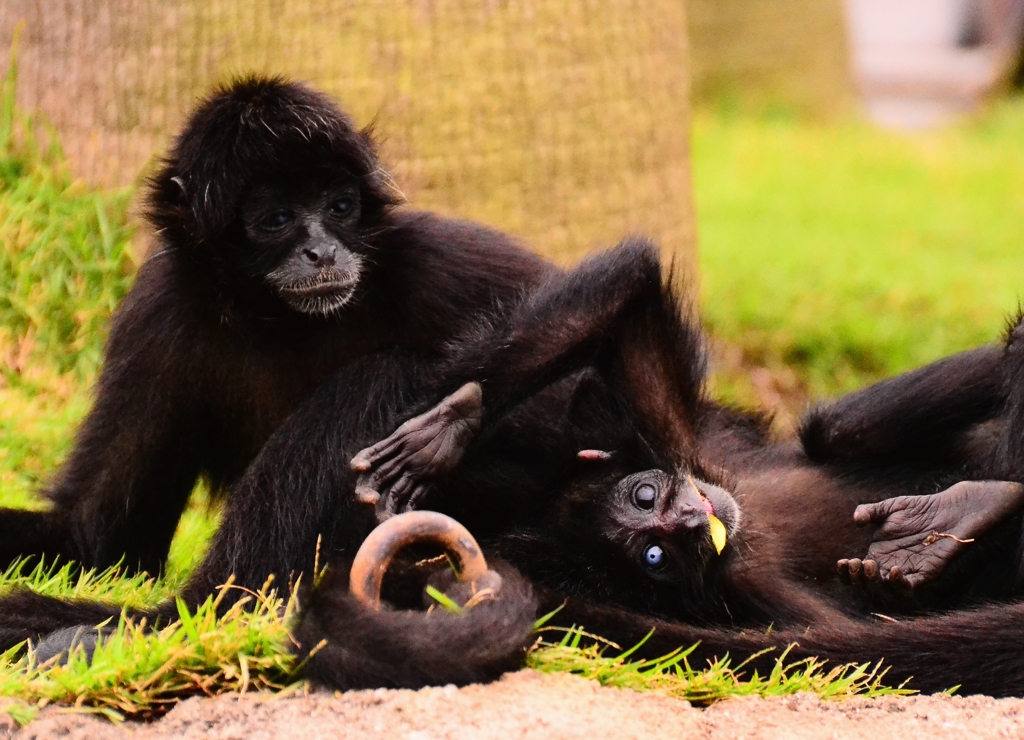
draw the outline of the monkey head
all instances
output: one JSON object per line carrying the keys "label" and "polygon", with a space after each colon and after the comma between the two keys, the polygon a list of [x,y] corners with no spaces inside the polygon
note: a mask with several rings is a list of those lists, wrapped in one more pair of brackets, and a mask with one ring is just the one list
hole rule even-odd
{"label": "monkey head", "polygon": [[304,86],[274,78],[247,77],[215,92],[193,113],[149,187],[148,215],[167,250],[184,252],[182,263],[195,265],[218,283],[218,292],[242,296],[273,296],[289,310],[307,314],[330,314],[348,303],[355,293],[376,234],[389,208],[400,200],[379,162],[369,132],[357,130],[349,118],[327,97]]}
{"label": "monkey head", "polygon": [[[729,539],[739,529],[740,511],[733,497],[725,488],[686,474],[671,475],[659,469],[651,469],[623,477],[615,486],[602,507],[606,525],[604,536],[619,547],[627,559],[637,564],[638,569],[648,577],[657,581],[671,583],[690,578],[696,573],[703,573],[714,559],[720,556]],[[722,528],[716,533],[715,526]]]}

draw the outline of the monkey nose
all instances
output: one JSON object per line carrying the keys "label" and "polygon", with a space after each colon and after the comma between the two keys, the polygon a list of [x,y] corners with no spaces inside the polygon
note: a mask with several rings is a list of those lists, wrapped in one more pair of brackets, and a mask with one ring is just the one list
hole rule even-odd
{"label": "monkey nose", "polygon": [[336,248],[332,246],[327,247],[308,247],[303,250],[304,257],[314,266],[319,268],[330,267],[334,266],[336,259]]}
{"label": "monkey nose", "polygon": [[666,537],[672,535],[700,531],[707,527],[707,514],[703,509],[687,503],[675,507],[667,512],[656,527],[661,535]]}

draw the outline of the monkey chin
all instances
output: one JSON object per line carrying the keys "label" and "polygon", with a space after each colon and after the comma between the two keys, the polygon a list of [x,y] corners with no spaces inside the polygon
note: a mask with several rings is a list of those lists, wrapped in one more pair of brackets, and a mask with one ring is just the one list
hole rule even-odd
{"label": "monkey chin", "polygon": [[350,302],[355,292],[355,284],[344,289],[324,294],[310,294],[304,295],[284,294],[285,301],[295,310],[301,313],[312,316],[327,317],[338,312]]}

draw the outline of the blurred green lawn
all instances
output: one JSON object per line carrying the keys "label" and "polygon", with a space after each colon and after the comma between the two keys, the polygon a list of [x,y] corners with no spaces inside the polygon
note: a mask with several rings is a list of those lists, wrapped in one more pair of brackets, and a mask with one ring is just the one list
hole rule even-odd
{"label": "blurred green lawn", "polygon": [[[707,111],[696,114],[692,152],[699,231],[703,310],[712,332],[741,349],[747,365],[790,366],[815,396],[833,394],[996,338],[1024,292],[1024,96],[998,103],[974,119],[948,129],[921,133],[898,133],[876,130],[864,124],[820,125],[776,116],[759,118]],[[744,399],[743,389],[724,388]]]}

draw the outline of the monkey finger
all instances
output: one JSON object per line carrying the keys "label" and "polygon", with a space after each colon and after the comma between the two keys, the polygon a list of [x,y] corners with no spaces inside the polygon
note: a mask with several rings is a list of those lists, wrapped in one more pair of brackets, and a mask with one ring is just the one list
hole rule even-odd
{"label": "monkey finger", "polygon": [[850,578],[853,583],[858,584],[863,583],[863,574],[862,561],[857,558],[849,559],[848,567]]}
{"label": "monkey finger", "polygon": [[853,516],[854,522],[859,526],[865,526],[872,523],[878,523],[887,518],[889,513],[888,507],[884,506],[886,502],[882,501],[874,504],[863,504],[856,507]]}
{"label": "monkey finger", "polygon": [[428,486],[424,484],[417,484],[409,495],[405,506],[405,510],[415,510],[420,508],[420,503],[426,496],[428,492]]}
{"label": "monkey finger", "polygon": [[361,450],[350,460],[350,468],[355,472],[366,472],[371,469],[378,455],[376,448],[382,443],[376,443],[378,444]]}
{"label": "monkey finger", "polygon": [[876,582],[879,578],[879,570],[877,562],[873,560],[867,559],[862,561],[863,574],[866,581],[871,582]]}
{"label": "monkey finger", "polygon": [[371,473],[362,473],[357,476],[355,484],[355,491],[357,499],[361,501],[365,499],[367,503],[372,497],[374,504],[382,491],[387,489],[386,482],[381,480],[376,476]]}
{"label": "monkey finger", "polygon": [[357,485],[372,488],[379,491],[393,487],[392,482],[404,472],[403,466],[406,458],[400,456],[389,458],[366,473],[361,474],[357,481]]}
{"label": "monkey finger", "polygon": [[849,559],[844,559],[837,560],[837,571],[840,578],[844,583],[850,583],[849,572]]}
{"label": "monkey finger", "polygon": [[379,492],[370,487],[357,485],[355,489],[355,495],[358,502],[363,504],[376,505],[381,497]]}
{"label": "monkey finger", "polygon": [[911,574],[901,575],[899,581],[901,585],[910,590],[914,589],[919,585],[923,583],[927,580],[924,575],[917,573],[909,573]]}
{"label": "monkey finger", "polygon": [[416,484],[416,480],[406,472],[391,486],[387,493],[383,498],[382,508],[392,515],[403,512],[409,494]]}
{"label": "monkey finger", "polygon": [[906,589],[911,590],[928,581],[929,579],[926,575],[919,572],[904,573],[898,566],[893,566],[890,570],[890,579]]}
{"label": "monkey finger", "polygon": [[359,451],[353,458],[350,464],[354,472],[364,472],[369,470],[385,455],[391,452],[394,447],[401,442],[402,437],[396,429],[396,432],[372,445]]}

